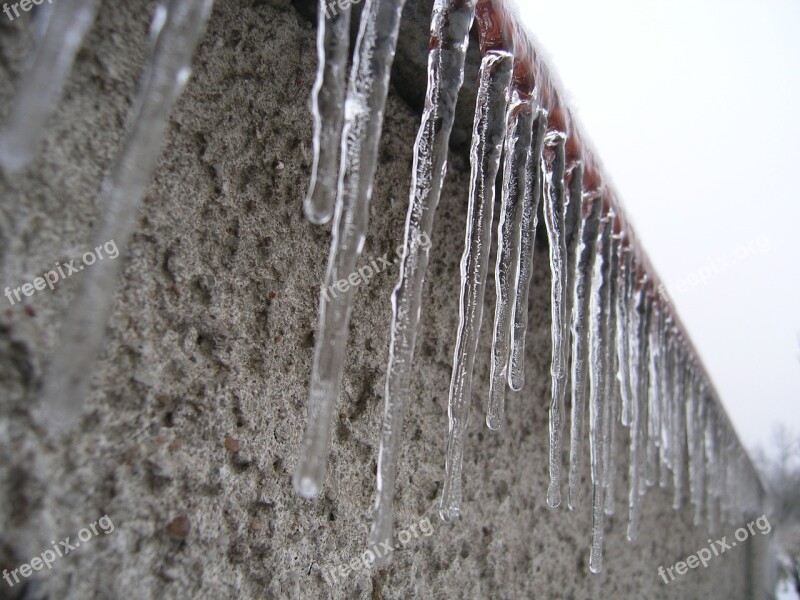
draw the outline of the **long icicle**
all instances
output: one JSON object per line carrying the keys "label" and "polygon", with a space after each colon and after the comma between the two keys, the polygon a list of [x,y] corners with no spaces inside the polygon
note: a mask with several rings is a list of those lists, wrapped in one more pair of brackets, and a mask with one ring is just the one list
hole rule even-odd
{"label": "long icicle", "polygon": [[669,386],[669,362],[671,358],[672,345],[671,336],[672,319],[665,306],[662,312],[663,317],[661,321],[660,344],[659,378],[660,386],[659,397],[660,401],[659,446],[659,462],[660,466],[659,477],[659,486],[667,489],[672,468],[672,451],[669,434],[671,419],[671,404],[670,395],[672,391]]}
{"label": "long icicle", "polygon": [[728,446],[728,433],[726,420],[720,413],[717,425],[717,446],[718,450],[717,479],[715,490],[715,496],[718,504],[717,511],[717,516],[719,520],[719,525],[725,524],[726,506],[727,499],[724,492],[727,488],[727,476],[728,460],[730,449]]}
{"label": "long icicle", "polygon": [[688,402],[692,399],[685,394],[685,357],[680,342],[680,338],[675,339],[675,353],[671,373],[673,396],[673,433],[672,437],[673,457],[673,486],[674,490],[673,509],[680,510],[683,502],[684,464],[684,446],[689,448],[690,486],[691,484],[691,454],[692,450],[691,441],[687,444],[688,421],[690,417],[694,425],[694,413],[690,411]]}
{"label": "long icicle", "polygon": [[294,489],[305,498],[314,498],[321,491],[327,469],[332,411],[340,391],[345,359],[353,292],[352,286],[340,294],[330,291],[337,280],[345,279],[355,272],[365,239],[371,196],[391,67],[394,56],[404,0],[367,0],[362,13],[344,109],[345,117],[342,132],[340,169],[328,264],[320,295],[318,328],[312,366],[307,425],[293,480]]}
{"label": "long icicle", "polygon": [[440,516],[445,522],[457,518],[461,513],[463,438],[469,414],[474,360],[482,318],[484,295],[491,241],[491,229],[495,196],[495,185],[505,133],[505,117],[513,58],[509,52],[489,51],[482,58],[471,148],[471,176],[466,231],[465,250],[460,263],[461,279],[459,306],[459,323],[454,353],[454,361],[448,401],[448,437],[445,480],[440,503]]}
{"label": "long icicle", "polygon": [[717,415],[714,403],[709,402],[709,408],[706,420],[704,434],[704,445],[706,457],[706,462],[705,462],[708,481],[706,488],[706,510],[709,534],[716,534],[718,525],[716,509],[717,505],[716,500],[716,495],[717,491],[716,484],[718,480],[719,473],[718,464],[718,447],[716,441]]}
{"label": "long icicle", "polygon": [[45,31],[38,33],[35,53],[29,69],[23,76],[6,125],[0,136],[0,166],[7,174],[12,174],[26,167],[36,155],[39,143],[61,97],[63,88],[74,61],[75,56],[86,34],[93,23],[100,0],[58,0],[45,19]]}
{"label": "long icicle", "polygon": [[603,470],[605,493],[605,514],[609,516],[613,515],[615,511],[614,496],[615,492],[617,447],[616,443],[617,425],[619,417],[619,381],[616,376],[617,368],[616,336],[617,332],[619,281],[620,255],[622,244],[621,236],[614,234],[612,243],[609,270],[609,287],[608,300],[609,304],[608,337],[605,342],[607,376],[605,381],[607,397],[606,403],[608,415],[606,423],[607,431],[604,435],[608,441],[604,449],[604,461]]}
{"label": "long icicle", "polygon": [[691,389],[686,390],[686,386],[682,386],[686,394],[685,411],[685,420],[688,454],[688,475],[690,504],[694,507],[698,502],[697,477],[697,471],[699,467],[698,458],[698,438],[700,434],[699,427],[698,416],[699,410],[698,399]]}
{"label": "long icicle", "polygon": [[657,305],[653,303],[653,317],[650,335],[649,348],[648,375],[649,385],[648,389],[647,458],[646,479],[649,486],[654,485],[658,479],[660,436],[661,403],[660,394],[660,377],[659,365],[661,358],[660,337],[662,314]]}
{"label": "long icicle", "polygon": [[602,197],[596,197],[592,203],[580,229],[580,244],[574,270],[575,282],[572,306],[571,333],[572,345],[571,386],[570,451],[568,482],[568,508],[573,511],[579,505],[579,493],[583,461],[583,438],[585,431],[585,405],[587,388],[589,384],[589,335],[590,323],[589,318],[593,276],[596,262],[602,205]]}
{"label": "long icicle", "polygon": [[339,152],[343,120],[348,56],[349,52],[351,9],[350,5],[334,7],[329,15],[328,0],[319,0],[317,19],[317,48],[318,64],[315,83],[311,95],[311,109],[313,121],[313,135],[312,140],[313,158],[309,188],[304,204],[304,212],[311,222],[318,224],[327,222],[332,216],[336,197],[339,165]]}
{"label": "long icicle", "polygon": [[515,89],[508,111],[504,158],[501,212],[497,229],[498,240],[495,274],[495,286],[496,296],[493,340],[491,350],[490,388],[487,406],[486,423],[491,430],[499,429],[503,421],[506,385],[509,378],[509,361],[511,337],[513,328],[517,281],[520,273],[523,203],[531,191],[527,187],[530,183],[527,177],[531,146],[533,115],[530,99],[523,99]]}
{"label": "long icicle", "polygon": [[640,414],[639,433],[639,447],[641,454],[639,465],[640,472],[639,479],[639,495],[644,497],[648,488],[655,481],[649,481],[647,469],[648,421],[650,417],[649,402],[648,403],[650,380],[649,375],[650,331],[652,326],[653,300],[650,290],[649,277],[645,274],[643,278],[643,287],[645,291],[643,321],[640,331],[639,346],[639,358],[638,363],[639,375],[638,380],[639,384],[638,401]]}
{"label": "long icicle", "polygon": [[641,430],[642,422],[640,372],[639,365],[643,358],[642,353],[642,341],[645,324],[645,315],[646,293],[643,281],[638,283],[639,288],[632,291],[635,304],[630,314],[629,349],[629,357],[630,383],[632,392],[630,406],[630,431],[629,490],[629,520],[627,534],[629,541],[635,541],[638,533],[639,508],[641,503],[640,488],[641,464],[642,460],[641,453]]}
{"label": "long icicle", "polygon": [[526,194],[523,200],[521,230],[520,265],[517,283],[514,312],[514,322],[511,341],[511,356],[509,360],[509,387],[515,391],[520,391],[524,384],[525,343],[528,324],[528,308],[530,284],[532,276],[536,233],[538,225],[538,209],[542,193],[542,150],[546,125],[546,114],[540,109],[534,121],[532,138],[533,142],[528,163]]}
{"label": "long icicle", "polygon": [[600,246],[593,268],[591,291],[591,304],[589,356],[590,400],[590,448],[592,491],[592,538],[589,565],[590,571],[598,573],[602,570],[603,556],[605,470],[608,461],[606,450],[609,443],[609,415],[607,408],[612,402],[608,395],[608,387],[606,381],[609,371],[606,362],[608,358],[607,353],[610,299],[610,270],[613,218],[612,213],[605,216],[601,225]]}
{"label": "long icicle", "polygon": [[565,270],[566,274],[564,278],[564,332],[563,343],[565,378],[563,382],[563,396],[561,400],[561,415],[565,414],[565,399],[567,395],[571,395],[574,358],[573,353],[573,335],[572,324],[575,312],[576,285],[578,280],[579,260],[579,251],[584,221],[583,183],[584,167],[583,163],[575,156],[573,161],[566,167],[566,174],[565,178],[567,189],[564,223],[565,243]]}
{"label": "long icicle", "polygon": [[703,395],[693,368],[691,389],[690,393],[695,396],[697,404],[697,429],[695,455],[694,460],[696,461],[695,478],[695,495],[693,523],[696,526],[700,526],[702,522],[704,503],[703,503],[706,475],[704,433],[709,403]]}
{"label": "long icicle", "polygon": [[[161,4],[157,6],[151,29],[154,44],[141,81],[131,118],[131,124],[121,152],[101,191],[101,204],[104,208],[103,221],[98,233],[97,241],[113,241],[123,256],[137,222],[138,209],[145,194],[158,158],[171,110],[190,77],[192,56],[208,18],[214,0],[173,0],[166,6]],[[74,304],[77,308],[64,325],[60,347],[54,356],[43,395],[42,417],[58,429],[67,429],[77,421],[89,386],[89,377],[103,341],[105,328],[111,308],[122,261],[101,261],[85,274]]]}
{"label": "long icicle", "polygon": [[565,219],[565,133],[554,129],[546,134],[544,155],[545,169],[545,191],[544,216],[549,241],[551,280],[551,333],[552,351],[551,370],[552,388],[549,415],[549,468],[550,478],[547,495],[547,502],[550,507],[557,507],[561,501],[561,441],[564,400],[567,369],[566,364],[566,349],[569,341],[565,339],[567,277]]}
{"label": "long icicle", "polygon": [[[403,259],[400,264],[399,279],[392,296],[391,336],[385,390],[385,403],[380,447],[379,451],[373,526],[370,533],[370,547],[392,540],[393,518],[393,500],[403,421],[409,401],[414,351],[421,309],[421,297],[430,244],[420,242],[431,237],[435,214],[445,177],[450,133],[453,125],[458,94],[464,79],[464,68],[469,32],[474,15],[475,1],[436,0],[432,13],[431,32],[432,45],[428,60],[428,86],[425,106],[414,148],[411,189],[405,230]],[[377,565],[385,565],[393,554],[387,553],[377,559]]]}

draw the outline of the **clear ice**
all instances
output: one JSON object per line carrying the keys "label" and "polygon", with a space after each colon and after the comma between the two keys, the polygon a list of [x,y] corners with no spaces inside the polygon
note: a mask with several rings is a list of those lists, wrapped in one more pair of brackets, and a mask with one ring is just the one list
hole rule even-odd
{"label": "clear ice", "polygon": [[495,272],[495,288],[496,294],[494,328],[491,356],[490,387],[486,418],[487,426],[493,430],[499,429],[503,421],[506,385],[509,379],[509,364],[512,332],[514,324],[514,314],[520,269],[522,236],[522,221],[525,201],[532,192],[527,186],[532,183],[528,177],[528,162],[531,152],[533,113],[530,100],[521,99],[516,90],[508,109],[507,130],[505,144],[502,195],[498,229],[497,256]]}
{"label": "clear ice", "polygon": [[[102,222],[96,237],[96,242],[114,241],[123,256],[137,222],[138,209],[147,189],[159,156],[170,113],[190,77],[192,57],[211,10],[213,0],[172,0],[168,5],[158,4],[151,26],[152,50],[141,80],[123,147],[101,189]],[[45,385],[41,410],[43,420],[47,421],[56,429],[68,429],[77,421],[89,386],[89,378],[103,342],[105,327],[112,307],[116,284],[123,261],[98,261],[84,276],[72,311],[62,330],[60,346],[56,349]]]}
{"label": "clear ice", "polygon": [[366,0],[361,17],[355,52],[344,105],[340,166],[328,264],[320,295],[318,325],[312,368],[308,408],[308,420],[300,453],[293,478],[294,489],[304,498],[313,498],[319,493],[323,485],[327,469],[332,411],[339,394],[347,350],[348,329],[352,305],[353,287],[342,293],[329,293],[328,289],[337,281],[354,273],[364,244],[384,110],[404,0]]}
{"label": "clear ice", "polygon": [[34,34],[36,39],[35,51],[28,70],[22,77],[6,125],[0,134],[0,166],[8,174],[13,174],[23,169],[33,160],[50,119],[56,109],[76,54],[96,15],[101,0],[58,0],[55,5],[43,5],[41,14],[37,15]]}
{"label": "clear ice", "polygon": [[[392,507],[403,420],[410,398],[414,349],[422,305],[421,298],[430,245],[421,243],[432,235],[434,217],[445,178],[450,133],[454,121],[457,98],[464,76],[464,66],[470,28],[474,17],[475,1],[437,0],[434,6],[431,27],[431,37],[435,42],[429,52],[427,96],[419,130],[415,143],[409,208],[406,220],[403,257],[400,263],[399,279],[392,296],[391,334],[385,393],[385,404],[378,459],[377,490],[374,509],[374,520],[370,535],[370,546],[379,546],[381,542],[391,541],[393,524]],[[388,553],[376,560],[376,564],[384,565],[393,554]]]}
{"label": "clear ice", "polygon": [[496,179],[505,135],[505,119],[513,58],[509,52],[488,51],[482,59],[470,155],[471,172],[465,247],[460,264],[461,278],[459,301],[459,317],[448,403],[448,437],[444,485],[440,502],[440,517],[445,521],[453,520],[461,514],[463,438],[467,423],[471,399],[473,368],[482,318],[485,286],[488,269]]}
{"label": "clear ice", "polygon": [[565,222],[565,133],[552,131],[545,136],[545,179],[544,216],[549,242],[549,254],[551,274],[551,339],[552,347],[551,370],[551,399],[549,413],[549,468],[550,478],[547,494],[547,504],[553,508],[561,503],[561,440],[567,370],[567,360],[568,336],[566,330],[567,280],[568,276]]}
{"label": "clear ice", "polygon": [[312,169],[308,193],[304,203],[305,214],[311,222],[318,224],[327,222],[333,214],[336,197],[339,168],[339,150],[341,137],[346,86],[346,75],[349,52],[351,9],[350,5],[340,5],[329,14],[326,0],[319,0],[317,20],[317,48],[318,64],[316,78],[311,97],[311,111],[313,120],[312,155]]}
{"label": "clear ice", "polygon": [[580,244],[573,270],[575,279],[572,307],[571,334],[572,346],[571,359],[571,394],[570,451],[568,481],[568,507],[573,510],[578,507],[583,458],[583,438],[585,434],[585,410],[586,394],[590,384],[589,342],[590,332],[589,322],[593,280],[595,273],[602,204],[601,198],[597,197],[590,204],[588,215],[583,220],[580,232]]}

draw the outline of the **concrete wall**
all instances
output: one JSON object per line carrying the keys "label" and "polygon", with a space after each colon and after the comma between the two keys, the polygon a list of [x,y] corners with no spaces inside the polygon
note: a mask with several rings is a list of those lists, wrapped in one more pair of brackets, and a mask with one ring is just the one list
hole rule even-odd
{"label": "concrete wall", "polygon": [[[0,568],[13,570],[63,539],[107,514],[116,529],[98,535],[13,589],[0,580],[0,598],[32,598],[46,591],[64,598],[738,598],[761,597],[756,570],[769,537],[753,539],[666,586],[656,572],[707,545],[708,532],[692,527],[688,511],[672,512],[670,490],[652,489],[645,500],[639,542],[625,541],[626,444],[620,444],[617,515],[607,522],[605,570],[599,576],[588,573],[589,510],[548,509],[545,502],[549,374],[549,272],[545,262],[546,240],[540,235],[532,293],[526,389],[508,397],[506,431],[491,434],[483,425],[483,401],[488,391],[489,327],[481,338],[471,425],[465,447],[465,518],[450,526],[435,517],[444,467],[448,390],[457,313],[458,267],[463,245],[469,166],[462,148],[454,153],[437,219],[416,360],[417,377],[406,425],[395,505],[398,531],[429,517],[434,533],[411,540],[386,572],[361,571],[329,586],[320,573],[362,555],[370,522],[388,340],[389,296],[397,274],[390,268],[360,287],[356,296],[343,390],[336,412],[329,473],[323,497],[311,503],[293,495],[290,480],[306,419],[306,398],[320,284],[328,251],[330,227],[311,226],[300,213],[310,169],[310,121],[307,104],[315,67],[315,32],[306,7],[279,0],[218,2],[196,59],[194,75],[173,116],[165,148],[129,248],[104,353],[92,377],[94,385],[80,428],[66,438],[50,439],[30,419],[79,276],[0,311]],[[121,142],[125,120],[145,54],[151,1],[106,2],[82,50],[37,164],[20,177],[0,181],[0,285],[14,287],[90,249],[100,212],[97,189]],[[393,90],[389,98],[364,261],[389,253],[401,242],[418,111]],[[0,108],[8,110],[27,44],[22,22],[0,22]],[[399,64],[422,83],[425,73],[406,65],[402,47]],[[409,18],[427,19],[427,8],[412,3]],[[725,526],[714,538],[732,534],[739,523]]]}

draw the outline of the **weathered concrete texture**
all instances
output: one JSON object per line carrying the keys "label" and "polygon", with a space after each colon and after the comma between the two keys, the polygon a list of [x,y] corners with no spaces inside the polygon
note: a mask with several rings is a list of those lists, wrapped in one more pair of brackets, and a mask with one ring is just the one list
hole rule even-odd
{"label": "weathered concrete texture", "polygon": [[[398,530],[430,517],[434,533],[409,542],[386,572],[357,572],[330,586],[320,573],[362,555],[370,520],[388,341],[389,297],[397,272],[391,267],[357,290],[342,396],[336,410],[329,475],[322,499],[303,502],[291,490],[290,479],[306,419],[306,401],[318,296],[329,245],[329,227],[314,227],[302,218],[301,203],[310,170],[310,120],[306,105],[315,67],[314,27],[286,0],[219,2],[196,58],[194,75],[173,116],[163,154],[128,252],[104,355],[92,377],[94,385],[80,428],[65,439],[49,439],[32,425],[30,415],[80,275],[0,312],[0,457],[0,568],[12,570],[60,541],[107,514],[115,526],[55,562],[52,572],[35,572],[27,589],[67,598],[636,598],[747,598],[759,578],[747,575],[761,555],[761,535],[666,586],[656,572],[707,545],[708,532],[691,527],[688,512],[670,509],[671,491],[651,490],[644,504],[639,542],[625,541],[626,445],[621,443],[616,515],[607,524],[605,571],[593,576],[587,568],[590,521],[588,504],[574,512],[546,508],[547,407],[549,400],[549,280],[544,239],[540,239],[533,285],[526,389],[508,397],[508,427],[494,434],[483,427],[483,401],[488,391],[489,327],[483,327],[471,425],[465,449],[465,519],[451,526],[436,519],[446,444],[447,396],[457,315],[458,265],[463,246],[468,165],[461,153],[453,156],[437,220],[416,362],[417,376],[407,419],[396,501]],[[0,285],[15,287],[95,246],[99,183],[120,145],[125,120],[145,54],[151,1],[106,2],[82,51],[37,164],[22,176],[0,183]],[[393,252],[401,240],[418,114],[392,91],[389,101],[363,262]],[[0,25],[0,107],[7,112],[26,44],[22,22]],[[0,582],[0,598],[21,598],[22,587]],[[738,523],[718,532],[730,537]]]}

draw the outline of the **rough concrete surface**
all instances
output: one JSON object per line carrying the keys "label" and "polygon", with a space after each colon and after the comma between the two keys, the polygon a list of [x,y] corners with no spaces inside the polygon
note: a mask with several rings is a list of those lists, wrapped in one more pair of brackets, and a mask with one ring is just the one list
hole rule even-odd
{"label": "rough concrete surface", "polygon": [[[491,434],[483,424],[483,402],[488,392],[489,326],[483,328],[464,468],[464,519],[446,526],[436,516],[443,475],[450,376],[469,172],[463,152],[454,153],[437,218],[416,359],[416,381],[406,422],[395,504],[397,532],[429,517],[435,531],[406,543],[387,571],[357,571],[330,586],[321,573],[363,555],[370,520],[388,342],[389,296],[397,274],[391,267],[356,292],[342,393],[337,406],[328,477],[322,498],[307,502],[294,495],[290,482],[306,420],[306,404],[319,289],[328,251],[330,227],[311,226],[300,210],[310,171],[310,119],[307,107],[316,62],[314,25],[287,0],[218,1],[194,62],[194,74],[171,119],[164,150],[129,247],[104,350],[79,428],[59,440],[34,427],[31,417],[79,275],[13,306],[6,303],[0,314],[0,568],[12,570],[95,521],[107,514],[115,529],[96,536],[13,588],[0,580],[0,598],[564,598],[762,598],[757,567],[769,538],[759,536],[666,586],[657,575],[658,565],[669,566],[709,544],[706,528],[693,528],[688,510],[671,510],[671,490],[652,489],[645,500],[638,543],[626,542],[626,443],[620,444],[616,516],[607,520],[605,570],[597,576],[587,570],[590,528],[588,472],[581,508],[573,512],[545,506],[550,340],[549,278],[545,240],[540,234],[532,292],[525,390],[508,396],[506,430]],[[14,287],[92,248],[100,181],[118,150],[145,53],[152,1],[105,2],[79,57],[36,164],[17,178],[0,180],[0,285]],[[413,141],[420,116],[393,90],[389,97],[363,263],[393,251],[402,240]],[[0,110],[7,114],[28,43],[24,20],[0,24]],[[714,538],[732,534],[739,524],[724,525]],[[492,315],[494,292],[490,281],[486,314]]]}

